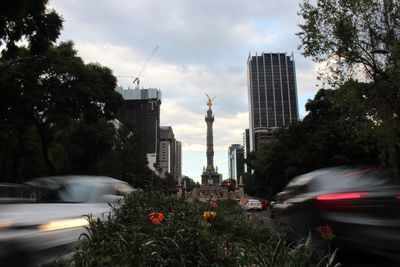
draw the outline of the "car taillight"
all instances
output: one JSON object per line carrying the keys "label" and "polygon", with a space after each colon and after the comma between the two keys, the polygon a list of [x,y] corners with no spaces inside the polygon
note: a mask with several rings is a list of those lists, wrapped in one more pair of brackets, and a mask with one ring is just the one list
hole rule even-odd
{"label": "car taillight", "polygon": [[316,197],[317,200],[322,201],[342,200],[344,200],[359,199],[369,194],[366,192],[348,192],[344,193],[326,194],[321,195]]}
{"label": "car taillight", "polygon": [[358,201],[368,195],[368,192],[345,192],[343,193],[324,194],[316,197],[317,203],[317,207],[323,210],[331,211],[346,212],[363,212],[367,208]]}

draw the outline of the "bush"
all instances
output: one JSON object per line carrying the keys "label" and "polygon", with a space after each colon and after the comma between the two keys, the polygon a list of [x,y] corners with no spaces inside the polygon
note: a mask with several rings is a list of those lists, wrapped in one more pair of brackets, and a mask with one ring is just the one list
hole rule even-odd
{"label": "bush", "polygon": [[149,192],[135,192],[128,196],[107,220],[90,220],[90,229],[80,249],[76,252],[70,265],[81,266],[307,266],[311,265],[311,257],[312,249],[309,242],[291,245],[286,242],[284,237],[260,221],[247,217],[235,201],[220,201],[216,203],[189,202],[183,199],[175,199],[161,193]]}

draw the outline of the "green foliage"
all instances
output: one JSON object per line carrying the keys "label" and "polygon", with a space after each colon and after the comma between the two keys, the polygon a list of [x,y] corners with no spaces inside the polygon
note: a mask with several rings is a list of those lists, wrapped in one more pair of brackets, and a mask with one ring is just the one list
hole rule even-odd
{"label": "green foliage", "polygon": [[255,169],[254,176],[245,177],[246,192],[262,197],[271,198],[285,186],[290,179],[297,175],[311,171],[319,168],[344,164],[355,164],[360,163],[379,164],[379,128],[376,124],[366,104],[362,93],[366,85],[350,81],[337,90],[331,90],[321,89],[312,101],[307,102],[306,108],[309,113],[301,122],[294,123],[286,129],[282,129],[276,134],[276,138],[255,154],[252,163]]}
{"label": "green foliage", "polygon": [[182,187],[184,183],[185,180],[186,182],[186,191],[189,192],[193,190],[196,186],[196,182],[192,179],[186,176],[183,176],[182,179]]}
{"label": "green foliage", "polygon": [[[161,183],[150,169],[146,167],[147,161],[143,148],[142,140],[133,126],[126,123],[117,130],[110,121],[115,119],[123,101],[122,96],[115,91],[116,79],[109,68],[96,64],[85,64],[74,48],[73,42],[64,42],[54,45],[62,27],[62,18],[54,11],[47,8],[48,0],[17,0],[4,3],[0,12],[0,42],[1,47],[0,73],[0,181],[13,182],[21,182],[36,176],[60,174],[83,174],[108,175],[127,181],[137,187],[156,187]],[[17,42],[27,40],[28,46]]]}
{"label": "green foliage", "polygon": [[362,66],[366,76],[372,78],[383,74],[388,69],[387,60],[392,60],[383,56],[378,52],[386,50],[389,53],[398,49],[399,41],[398,33],[400,29],[400,23],[398,20],[400,13],[400,5],[398,1],[394,0],[367,0],[363,1],[341,0],[320,0],[316,1],[316,5],[311,4],[309,0],[303,0],[300,6],[300,10],[299,15],[303,17],[304,23],[299,25],[301,31],[297,34],[300,38],[302,43],[303,54],[310,57],[319,62],[331,59],[331,66],[338,74],[337,78],[343,77],[354,74],[354,67]]}
{"label": "green foliage", "polygon": [[[287,243],[284,237],[261,222],[252,218],[248,219],[235,201],[219,201],[214,209],[208,203],[192,202],[182,199],[177,199],[158,193],[143,193],[135,192],[128,196],[120,205],[109,218],[103,221],[91,219],[89,232],[81,248],[75,255],[70,265],[77,266],[310,266],[313,249],[310,242],[294,244]],[[165,216],[165,220],[159,224],[153,224],[149,219],[150,212],[162,212]],[[207,220],[203,217],[204,211],[216,211],[216,216]]]}
{"label": "green foliage", "polygon": [[17,42],[21,40],[24,36],[28,41],[33,55],[44,53],[51,43],[55,42],[59,35],[62,28],[62,18],[55,11],[47,9],[48,0],[17,0],[3,2],[0,11],[0,45],[5,44],[5,49],[1,52],[6,58],[11,59],[14,57],[17,50]]}
{"label": "green foliage", "polygon": [[327,70],[321,73],[320,77],[325,78],[330,84],[341,85],[352,78],[362,79],[370,82],[365,88],[363,95],[367,103],[371,115],[380,127],[380,134],[381,164],[391,169],[400,177],[400,62],[400,39],[399,35],[400,29],[400,2],[396,0],[367,0],[363,1],[341,0],[319,0],[313,5],[308,0],[304,0],[300,5],[300,14],[305,21],[300,26],[301,31],[297,34],[300,38],[302,43],[300,47],[304,56],[310,57],[317,62],[324,62],[328,64]]}

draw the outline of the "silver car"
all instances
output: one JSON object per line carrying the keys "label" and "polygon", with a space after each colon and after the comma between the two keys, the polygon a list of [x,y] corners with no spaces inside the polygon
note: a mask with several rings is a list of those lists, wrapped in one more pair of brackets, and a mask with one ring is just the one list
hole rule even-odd
{"label": "silver car", "polygon": [[244,210],[248,211],[253,210],[261,211],[262,210],[262,206],[261,202],[257,199],[248,199],[246,203],[245,203],[243,207],[244,209]]}
{"label": "silver car", "polygon": [[85,232],[88,225],[87,215],[102,219],[109,215],[112,209],[109,203],[116,203],[126,194],[134,190],[130,185],[122,181],[107,177],[81,176],[66,176],[62,177],[52,177],[40,178],[28,183],[32,191],[32,197],[37,201],[28,203],[0,204],[0,266],[33,266],[50,263],[59,257],[68,254],[78,244],[80,235]]}

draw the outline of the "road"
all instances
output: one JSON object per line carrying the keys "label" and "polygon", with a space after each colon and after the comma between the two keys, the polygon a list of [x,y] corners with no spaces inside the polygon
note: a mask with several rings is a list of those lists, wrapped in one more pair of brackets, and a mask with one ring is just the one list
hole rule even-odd
{"label": "road", "polygon": [[[400,266],[400,263],[384,257],[372,254],[365,252],[350,250],[349,248],[345,248],[341,247],[338,253],[338,260],[343,266],[358,267],[363,267],[382,266],[387,267],[396,266]],[[269,211],[263,211],[259,212],[255,211],[246,213],[251,214],[260,220],[269,225],[275,227],[274,219],[271,218]]]}
{"label": "road", "polygon": [[264,210],[260,212],[259,211],[255,211],[247,212],[247,214],[251,214],[253,215],[260,220],[268,224],[272,224],[273,223],[273,219],[270,216],[270,212],[265,210]]}

